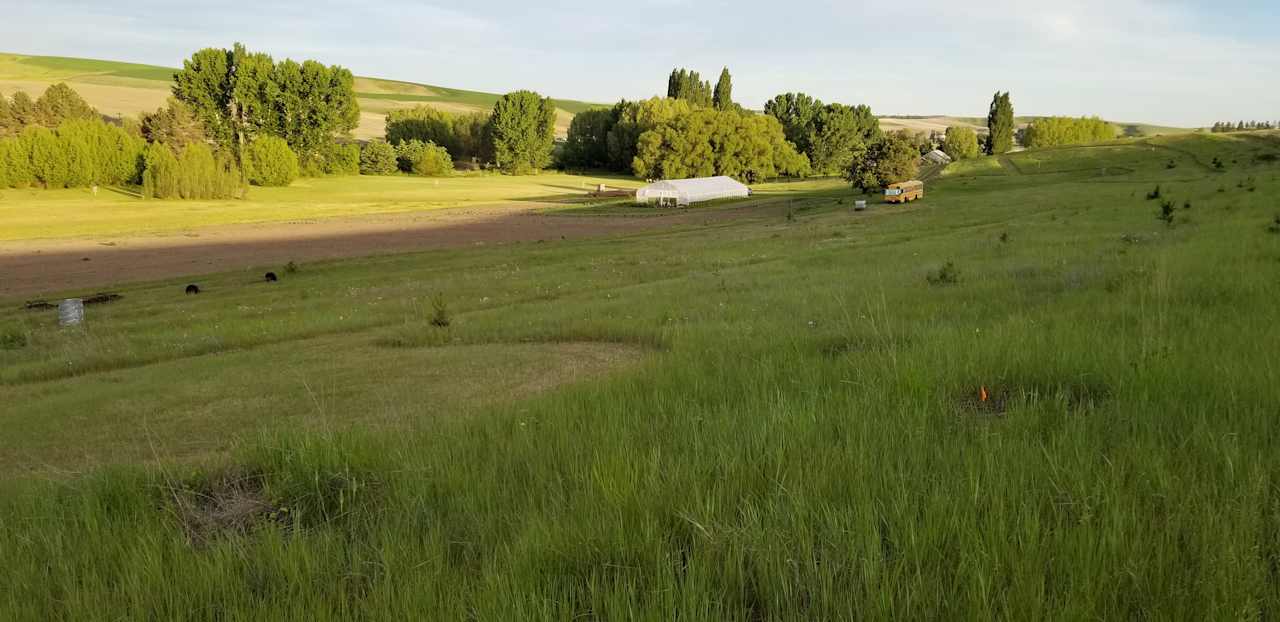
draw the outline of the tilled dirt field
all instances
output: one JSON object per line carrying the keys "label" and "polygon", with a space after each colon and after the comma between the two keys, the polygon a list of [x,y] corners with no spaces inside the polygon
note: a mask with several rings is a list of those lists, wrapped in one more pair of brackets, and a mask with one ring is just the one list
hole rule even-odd
{"label": "tilled dirt field", "polygon": [[572,239],[604,236],[747,217],[760,213],[763,204],[728,210],[686,210],[665,212],[651,216],[576,216],[543,212],[545,206],[521,204],[298,222],[219,226],[172,234],[96,239],[67,239],[0,242],[0,298],[30,297],[82,289],[95,291],[124,283],[211,273],[282,264],[289,261],[305,261],[525,241]]}

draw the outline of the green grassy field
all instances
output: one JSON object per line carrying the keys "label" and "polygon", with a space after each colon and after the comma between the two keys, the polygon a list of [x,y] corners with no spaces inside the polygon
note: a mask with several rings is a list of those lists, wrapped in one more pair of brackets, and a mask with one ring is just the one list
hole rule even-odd
{"label": "green grassy field", "polygon": [[[1172,137],[1096,147],[1052,149],[962,163],[937,179],[924,202],[851,213],[852,195],[820,181],[790,186],[789,200],[753,219],[603,240],[511,245],[309,264],[270,287],[240,272],[210,276],[206,295],[183,297],[180,280],[126,287],[123,300],[92,308],[85,330],[58,330],[52,317],[2,305],[0,340],[0,618],[19,619],[828,619],[1271,619],[1280,611],[1280,462],[1276,450],[1280,397],[1280,231],[1280,137],[1254,134]],[[447,300],[452,324],[433,327],[431,298]],[[1173,225],[1158,218],[1163,201],[1172,207]]]}
{"label": "green grassy field", "polygon": [[533,176],[512,176],[476,173],[437,178],[424,178],[411,176],[306,178],[286,188],[251,187],[247,200],[228,201],[143,200],[135,194],[117,189],[101,189],[95,197],[88,189],[44,190],[0,190],[0,241],[165,233],[218,225],[277,222],[424,211],[446,208],[520,202],[560,201],[584,195],[601,183],[616,188],[637,187],[641,182],[626,178],[551,173]]}

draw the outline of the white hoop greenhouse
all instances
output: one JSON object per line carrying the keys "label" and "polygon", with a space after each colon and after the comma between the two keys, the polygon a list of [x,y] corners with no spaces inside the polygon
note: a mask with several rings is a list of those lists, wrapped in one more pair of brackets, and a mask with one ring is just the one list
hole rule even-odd
{"label": "white hoop greenhouse", "polygon": [[646,185],[636,191],[636,203],[657,203],[661,205],[676,205],[683,206],[694,203],[724,198],[749,197],[751,192],[747,186],[729,177],[721,176],[717,177],[676,180],[665,180]]}

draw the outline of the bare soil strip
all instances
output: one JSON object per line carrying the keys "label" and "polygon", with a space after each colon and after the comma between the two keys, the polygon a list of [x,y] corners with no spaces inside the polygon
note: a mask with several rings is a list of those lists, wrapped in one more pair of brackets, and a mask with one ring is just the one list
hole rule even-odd
{"label": "bare soil strip", "polygon": [[171,234],[93,239],[36,240],[0,243],[0,299],[65,292],[80,289],[96,291],[126,283],[246,269],[295,261],[308,261],[526,241],[575,239],[632,233],[681,225],[735,219],[759,214],[764,204],[731,209],[683,210],[652,216],[579,216],[545,213],[546,205],[519,204],[296,222],[218,226]]}

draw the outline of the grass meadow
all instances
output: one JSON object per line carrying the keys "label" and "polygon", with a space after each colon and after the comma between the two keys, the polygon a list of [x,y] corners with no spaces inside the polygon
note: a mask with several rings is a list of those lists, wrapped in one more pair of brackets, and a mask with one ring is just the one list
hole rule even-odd
{"label": "grass meadow", "polygon": [[207,294],[184,297],[178,280],[127,287],[122,300],[91,308],[84,330],[59,330],[52,315],[3,304],[0,317],[0,619],[475,619],[813,620],[818,619],[1272,619],[1280,614],[1280,356],[1280,137],[1263,134],[1189,136],[1030,152],[960,163],[935,180],[921,203],[851,212],[853,195],[829,183],[809,182],[756,218],[598,240],[506,245],[308,264],[269,287],[247,272],[209,276]]}
{"label": "grass meadow", "polygon": [[135,193],[103,187],[96,196],[85,188],[47,191],[42,189],[0,190],[0,241],[162,234],[218,225],[284,222],[342,217],[429,211],[437,209],[501,204],[557,202],[576,196],[581,197],[601,183],[614,188],[636,188],[642,183],[630,178],[549,173],[529,176],[509,176],[492,173],[468,173],[428,180],[411,176],[305,178],[287,187],[250,187],[246,201],[143,200]]}

